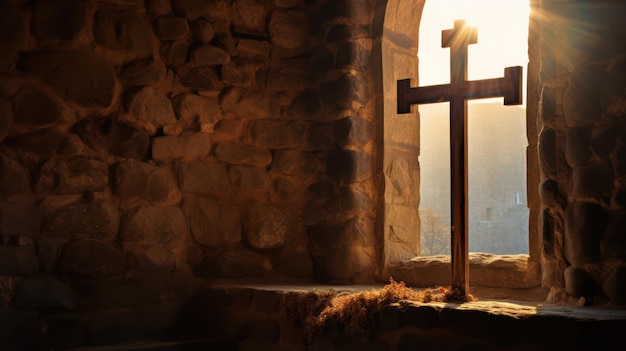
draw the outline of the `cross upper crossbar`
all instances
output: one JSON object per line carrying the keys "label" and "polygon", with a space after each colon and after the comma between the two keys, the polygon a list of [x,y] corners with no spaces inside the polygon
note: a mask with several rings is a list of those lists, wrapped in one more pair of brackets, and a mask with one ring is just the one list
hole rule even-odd
{"label": "cross upper crossbar", "polygon": [[477,43],[477,31],[475,27],[465,27],[465,20],[455,20],[453,29],[442,30],[442,48],[450,47],[450,84],[411,88],[411,79],[397,80],[397,114],[410,113],[411,105],[442,102],[450,102],[451,217],[451,232],[452,288],[464,299],[469,292],[468,217],[467,213],[468,205],[467,189],[468,179],[467,130],[467,100],[495,97],[504,97],[504,105],[518,105],[522,103],[522,67],[518,66],[505,68],[504,77],[474,81],[467,81],[467,63],[468,45]]}

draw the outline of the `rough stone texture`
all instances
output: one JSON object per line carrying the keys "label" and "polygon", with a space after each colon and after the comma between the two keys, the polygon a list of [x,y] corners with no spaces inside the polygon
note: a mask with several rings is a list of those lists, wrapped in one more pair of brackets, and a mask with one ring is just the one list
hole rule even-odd
{"label": "rough stone texture", "polygon": [[69,158],[61,157],[54,158],[43,164],[39,172],[39,176],[36,186],[37,191],[42,192],[48,191],[57,194],[67,194],[80,193],[88,191],[100,191],[108,184],[109,180],[108,165],[101,159],[82,156],[67,157]]}
{"label": "rough stone texture", "polygon": [[191,23],[191,28],[194,38],[196,42],[205,43],[210,43],[214,39],[215,35],[215,31],[211,23],[205,19],[201,18]]}
{"label": "rough stone texture", "polygon": [[15,66],[18,50],[22,48],[26,43],[28,32],[29,24],[26,10],[18,3],[13,1],[5,1],[3,4],[3,10],[0,15],[0,33],[3,33],[0,37],[0,46],[2,49],[0,52],[0,71],[9,71]]}
{"label": "rough stone texture", "polygon": [[124,242],[123,246],[123,250],[126,255],[126,259],[127,269],[131,271],[144,273],[151,272],[173,272],[176,268],[176,255],[169,250],[161,246],[146,244],[141,244],[134,242]]}
{"label": "rough stone texture", "polygon": [[7,202],[0,202],[0,233],[4,236],[23,236],[36,239],[39,235],[44,217],[44,212],[40,208],[33,206],[27,206],[9,203]]}
{"label": "rough stone texture", "polygon": [[600,242],[602,234],[607,225],[608,217],[604,209],[599,205],[593,203],[579,202],[575,202],[568,205],[564,215],[564,253],[566,258],[572,265],[579,266],[589,263],[598,261],[601,257],[600,252]]}
{"label": "rough stone texture", "polygon": [[608,224],[601,243],[601,249],[602,257],[610,259],[619,259],[623,260],[626,259],[626,236],[624,233],[623,229],[626,224],[626,211],[611,211]]}
{"label": "rough stone texture", "polygon": [[626,305],[626,265],[620,264],[613,269],[605,280],[603,285],[603,289],[605,293],[610,299],[612,303],[619,305]]}
{"label": "rough stone texture", "polygon": [[97,12],[94,17],[94,40],[108,49],[142,55],[151,54],[153,50],[152,40],[153,36],[152,29],[148,17],[133,11],[119,11],[112,9],[102,9]]}
{"label": "rough stone texture", "polygon": [[232,249],[220,253],[219,255],[211,254],[206,255],[200,264],[195,268],[194,272],[198,277],[209,278],[234,277],[238,278],[245,277],[262,277],[267,274],[271,268],[271,264],[267,257],[263,255],[246,250],[240,249]]}
{"label": "rough stone texture", "polygon": [[230,182],[234,189],[245,191],[268,191],[271,185],[271,181],[267,171],[256,167],[240,166],[228,166],[228,174]]}
{"label": "rough stone texture", "polygon": [[75,155],[83,151],[84,145],[77,135],[70,133],[56,131],[53,129],[43,129],[27,133],[9,137],[4,141],[5,145],[30,153],[49,156],[54,154],[63,155]]}
{"label": "rough stone texture", "polygon": [[201,17],[203,17],[213,22],[219,20],[224,20],[228,18],[228,14],[230,10],[229,1],[223,0],[218,0],[209,2],[201,0],[183,0],[174,2],[174,11],[189,20],[193,21]]}
{"label": "rough stone texture", "polygon": [[212,145],[211,135],[206,133],[191,133],[178,136],[169,136],[157,137],[152,139],[152,155],[155,160],[177,159],[192,160],[202,158],[206,158],[210,153]]}
{"label": "rough stone texture", "polygon": [[356,102],[364,104],[369,100],[370,96],[369,86],[362,76],[351,75],[344,75],[335,81],[324,83],[320,90],[322,95],[322,100],[326,106],[331,109],[347,109],[351,108],[353,103]]}
{"label": "rough stone texture", "polygon": [[190,226],[193,236],[198,243],[204,246],[215,248],[221,248],[235,245],[241,240],[242,232],[241,216],[237,207],[220,201],[216,201],[208,198],[198,198],[191,206],[189,210]]}
{"label": "rough stone texture", "polygon": [[32,28],[33,34],[40,38],[62,40],[64,41],[73,39],[81,33],[85,31],[90,23],[91,18],[97,6],[97,1],[93,0],[82,0],[78,1],[72,0],[55,1],[54,3],[46,1],[35,1],[32,14],[33,22]]}
{"label": "rough stone texture", "polygon": [[226,64],[230,62],[230,55],[226,51],[221,48],[208,44],[201,44],[194,47],[191,55],[193,62],[200,64],[207,65],[222,65]]}
{"label": "rough stone texture", "polygon": [[251,130],[252,139],[255,144],[267,147],[280,148],[296,147],[302,144],[303,140],[306,140],[309,128],[309,124],[298,121],[295,121],[287,123],[277,120],[261,120],[253,122]]}
{"label": "rough stone texture", "polygon": [[575,198],[584,198],[588,197],[601,198],[610,198],[613,191],[614,173],[611,163],[607,161],[607,162],[591,164],[590,165],[578,168],[573,171],[572,182],[572,196]]}
{"label": "rough stone texture", "polygon": [[149,243],[162,245],[168,248],[174,248],[184,241],[188,232],[186,222],[182,210],[177,207],[139,206],[127,212],[123,217],[120,230],[120,238],[125,241],[144,241]]}
{"label": "rough stone texture", "polygon": [[57,278],[48,276],[33,276],[21,282],[16,288],[15,293],[14,306],[18,309],[41,310],[71,310],[77,308],[71,288],[67,283]]}
{"label": "rough stone texture", "polygon": [[252,145],[229,142],[224,142],[216,145],[215,152],[215,157],[219,160],[226,163],[237,164],[252,166],[263,168],[269,166],[272,160],[272,155],[269,150]]}
{"label": "rough stone texture", "polygon": [[190,45],[186,39],[182,38],[181,39],[175,40],[171,42],[166,42],[162,43],[159,50],[161,58],[168,67],[180,69],[187,62],[187,58],[190,46]]}
{"label": "rough stone texture", "polygon": [[592,278],[584,269],[571,266],[564,270],[565,285],[565,289],[567,293],[576,298],[582,297],[589,298],[595,293],[594,289],[596,285]]}
{"label": "rough stone texture", "polygon": [[165,77],[167,70],[163,62],[155,60],[138,60],[127,64],[123,67],[118,77],[120,81],[125,87],[146,86],[153,86],[161,82]]}
{"label": "rough stone texture", "polygon": [[91,203],[79,202],[63,206],[47,214],[45,218],[45,222],[42,233],[44,237],[82,237],[104,241],[111,241],[116,240],[120,224],[120,217],[117,209],[109,204],[102,202],[95,202]]}
{"label": "rough stone texture", "polygon": [[182,37],[186,35],[189,29],[188,22],[183,18],[177,17],[171,16],[173,17],[167,16],[169,17],[161,17],[157,19],[155,26],[155,31],[158,37],[162,40],[174,40]]}
{"label": "rough stone texture", "polygon": [[556,133],[553,129],[545,128],[541,131],[539,145],[540,164],[542,169],[544,173],[548,175],[552,175],[556,173],[557,163],[557,152],[556,148],[557,140]]}
{"label": "rough stone texture", "polygon": [[319,168],[320,159],[319,161],[316,156],[310,153],[293,150],[277,150],[273,152],[273,158],[271,166],[271,170],[284,175],[303,177],[312,176]]}
{"label": "rough stone texture", "polygon": [[174,124],[177,122],[175,114],[170,100],[162,93],[150,87],[144,87],[144,88],[132,96],[128,102],[128,110],[135,118],[148,123],[152,130],[165,125]]}
{"label": "rough stone texture", "polygon": [[267,35],[266,31],[266,27],[268,11],[263,5],[256,1],[252,0],[235,0],[232,5],[233,15],[233,23],[234,31],[237,33],[249,34],[262,36]]}
{"label": "rough stone texture", "polygon": [[[215,67],[210,65],[202,65],[191,64],[181,67],[177,72],[181,84],[191,89],[210,90],[219,90],[223,88],[223,85],[218,76]],[[182,50],[177,48],[174,50]]]}
{"label": "rough stone texture", "polygon": [[246,240],[253,248],[260,249],[271,249],[281,247],[289,243],[297,232],[302,232],[300,229],[301,224],[297,221],[297,218],[291,210],[284,208],[273,207],[266,204],[257,204],[249,209],[247,216],[248,226],[246,232]]}
{"label": "rough stone texture", "polygon": [[360,181],[368,179],[372,177],[371,170],[372,172],[371,164],[372,160],[370,156],[362,151],[346,150],[339,150],[335,149],[328,153],[326,164],[326,169],[328,174],[331,178],[343,181]]}
{"label": "rough stone texture", "polygon": [[26,168],[15,160],[0,152],[0,192],[7,195],[20,194],[30,191],[30,186],[29,182],[30,176]]}
{"label": "rough stone texture", "polygon": [[176,96],[171,100],[176,114],[179,120],[183,122],[186,128],[198,129],[202,123],[214,123],[221,119],[221,112],[217,98],[205,97],[190,93],[185,93]]}
{"label": "rough stone texture", "polygon": [[256,116],[258,119],[276,116],[279,112],[279,106],[276,95],[265,93],[263,91],[234,88],[235,89],[229,89],[220,94],[220,106],[223,113],[227,114],[231,114],[235,117],[244,118],[249,118],[249,116]]}
{"label": "rough stone texture", "polygon": [[145,157],[150,146],[149,135],[137,129],[126,123],[119,121],[112,117],[105,118],[85,119],[74,126],[75,131],[87,145],[97,150],[104,149],[115,155],[131,158],[141,158]]}
{"label": "rough stone texture", "polygon": [[13,108],[11,103],[9,99],[0,98],[0,143],[4,140],[13,126],[14,118]]}
{"label": "rough stone texture", "polygon": [[367,143],[373,137],[373,127],[371,123],[358,117],[353,116],[338,120],[334,124],[334,134],[336,143],[341,146],[350,145],[361,146]]}
{"label": "rough stone texture", "polygon": [[589,163],[592,155],[591,150],[591,130],[588,128],[569,128],[567,131],[565,143],[565,155],[569,165],[573,167],[578,167]]}
{"label": "rough stone texture", "polygon": [[73,117],[67,109],[51,98],[35,88],[29,87],[20,90],[14,100],[14,118],[16,123],[22,123],[27,125],[32,128],[40,128],[49,126],[55,124],[61,124],[73,121]]}
{"label": "rough stone texture", "polygon": [[302,45],[306,42],[307,20],[305,13],[296,11],[290,11],[276,10],[272,12],[268,27],[270,38],[272,43],[277,46],[292,49],[296,48]]}
{"label": "rough stone texture", "polygon": [[169,169],[156,167],[156,166],[140,162],[132,161],[118,163],[114,169],[113,183],[115,194],[122,199],[130,199],[141,198],[147,201],[157,203],[169,203],[174,202],[180,199],[180,195],[173,175]]}
{"label": "rough stone texture", "polygon": [[364,71],[370,67],[369,56],[369,52],[364,47],[357,43],[348,42],[344,43],[341,43],[338,49],[337,56],[335,64],[337,68],[344,68],[349,67],[354,69],[358,71]]}
{"label": "rough stone texture", "polygon": [[601,110],[598,93],[600,89],[601,79],[604,79],[604,65],[580,65],[570,74],[570,85],[565,94],[564,101],[564,111],[565,117],[568,127],[584,127],[593,125],[594,121],[598,119]]}
{"label": "rough stone texture", "polygon": [[203,194],[223,194],[230,191],[230,184],[226,169],[223,165],[217,163],[201,162],[186,163],[181,165],[179,173],[179,185],[182,191]]}
{"label": "rough stone texture", "polygon": [[114,276],[122,274],[125,268],[124,257],[121,251],[111,244],[95,240],[87,239],[79,239],[68,242],[64,247],[59,260],[58,267],[59,271],[66,275],[84,278],[102,278]]}
{"label": "rough stone texture", "polygon": [[20,63],[25,71],[45,81],[66,97],[85,107],[107,107],[111,104],[116,84],[114,67],[107,61],[96,54],[84,51],[70,50],[60,50],[58,51],[42,51],[30,52],[22,56]]}
{"label": "rough stone texture", "polygon": [[39,268],[39,261],[33,246],[0,246],[0,275],[7,276],[30,276],[38,272]]}

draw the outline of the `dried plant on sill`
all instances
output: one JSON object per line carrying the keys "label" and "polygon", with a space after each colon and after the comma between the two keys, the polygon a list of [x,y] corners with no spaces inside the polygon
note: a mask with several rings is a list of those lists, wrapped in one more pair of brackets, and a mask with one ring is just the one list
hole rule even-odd
{"label": "dried plant on sill", "polygon": [[392,278],[389,283],[379,290],[373,290],[354,293],[338,293],[334,291],[310,292],[304,294],[292,293],[283,296],[283,317],[287,319],[300,334],[304,342],[310,345],[315,338],[328,328],[338,328],[353,336],[370,336],[374,330],[374,315],[386,306],[396,303],[405,306],[412,302],[458,302],[473,301],[471,294],[463,300],[457,291],[441,287],[437,289],[428,289],[420,291],[415,291],[409,288],[402,282],[395,282]]}

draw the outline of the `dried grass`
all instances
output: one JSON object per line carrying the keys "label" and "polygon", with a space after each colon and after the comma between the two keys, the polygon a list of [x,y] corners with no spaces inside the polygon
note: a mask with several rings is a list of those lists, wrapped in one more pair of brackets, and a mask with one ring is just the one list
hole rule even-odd
{"label": "dried grass", "polygon": [[428,289],[420,291],[415,291],[408,287],[402,282],[395,282],[392,278],[389,283],[379,290],[364,291],[356,293],[338,293],[334,291],[310,292],[304,294],[292,293],[283,296],[283,310],[284,316],[300,334],[304,342],[308,345],[325,330],[333,328],[341,329],[349,335],[368,337],[374,332],[374,315],[386,306],[397,303],[404,307],[412,302],[462,302],[474,300],[471,295],[464,298],[456,291],[441,287],[437,289]]}

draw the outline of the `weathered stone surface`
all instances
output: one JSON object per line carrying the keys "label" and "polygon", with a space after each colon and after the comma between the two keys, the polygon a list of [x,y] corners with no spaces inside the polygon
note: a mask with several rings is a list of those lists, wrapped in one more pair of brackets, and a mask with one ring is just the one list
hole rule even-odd
{"label": "weathered stone surface", "polygon": [[374,248],[355,246],[340,246],[328,257],[326,266],[327,272],[331,278],[347,282],[351,281],[368,280],[373,278],[375,269],[376,255]]}
{"label": "weathered stone surface", "polygon": [[219,31],[214,40],[215,45],[221,48],[225,51],[232,57],[238,56],[238,54],[235,40],[230,30],[226,31],[223,30]]}
{"label": "weathered stone surface", "polygon": [[216,145],[215,152],[215,157],[219,160],[226,163],[253,166],[263,168],[269,166],[272,160],[272,153],[267,149],[258,147],[254,145],[244,144],[232,142],[221,142]]}
{"label": "weathered stone surface", "polygon": [[610,298],[611,302],[617,305],[626,305],[626,265],[622,264],[615,267],[608,275],[604,282],[603,286],[603,290],[606,295]]}
{"label": "weathered stone surface", "polygon": [[259,83],[259,85],[269,91],[282,91],[287,92],[303,90],[309,83],[308,79],[278,70],[270,70],[268,71],[257,71],[256,79]]}
{"label": "weathered stone surface", "polygon": [[143,244],[134,242],[124,242],[123,246],[123,250],[126,255],[127,270],[138,272],[173,272],[176,268],[176,257],[170,250],[158,245]]}
{"label": "weathered stone surface", "polygon": [[352,150],[341,150],[335,149],[328,153],[326,161],[326,172],[331,178],[342,181],[363,181],[372,177],[373,168],[372,167],[373,157],[365,152]]}
{"label": "weathered stone surface", "polygon": [[73,39],[81,33],[86,30],[90,23],[97,6],[97,0],[66,0],[51,2],[45,1],[35,1],[33,5],[32,22],[32,26],[33,34],[40,38],[47,39],[69,40]]}
{"label": "weathered stone surface", "polygon": [[205,44],[210,43],[214,39],[215,35],[215,31],[212,24],[206,19],[201,18],[191,23],[191,28],[195,42],[203,43]]}
{"label": "weathered stone surface", "polygon": [[243,64],[239,65],[233,62],[222,66],[220,71],[221,75],[221,79],[224,84],[239,87],[244,87],[249,88],[257,86],[256,76],[258,68],[258,64]]}
{"label": "weathered stone surface", "polygon": [[21,194],[30,191],[30,186],[29,182],[30,176],[26,168],[21,164],[4,154],[0,153],[0,193],[10,195]]}
{"label": "weathered stone surface", "polygon": [[40,208],[33,206],[27,206],[9,203],[7,202],[0,202],[0,234],[7,236],[23,236],[36,239],[39,235],[44,216],[44,212]]}
{"label": "weathered stone surface", "polygon": [[209,65],[223,65],[229,63],[231,59],[229,54],[221,48],[214,46],[210,44],[201,44],[192,48],[192,53],[191,55],[193,62],[200,64]]}
{"label": "weathered stone surface", "polygon": [[318,93],[314,90],[306,89],[298,96],[292,101],[288,108],[288,112],[291,116],[303,118],[308,119],[315,119],[319,120],[320,116],[325,117],[322,113],[322,102],[320,97]]}
{"label": "weathered stone surface", "polygon": [[266,256],[246,250],[240,249],[233,249],[217,254],[209,254],[204,257],[202,261],[194,270],[194,274],[203,278],[225,278],[260,277],[266,275],[271,268],[271,264],[269,260]]}
{"label": "weathered stone surface", "polygon": [[120,239],[127,241],[145,241],[149,243],[158,244],[170,248],[176,247],[180,242],[184,241],[187,233],[187,228],[185,219],[181,209],[177,207],[139,206],[127,212],[123,218],[120,230]]}
{"label": "weathered stone surface", "polygon": [[163,59],[164,63],[170,67],[177,68],[184,66],[187,62],[187,58],[190,47],[190,43],[182,37],[181,39],[175,40],[171,42],[166,42],[162,43],[159,50],[160,56]]}
{"label": "weathered stone surface", "polygon": [[568,128],[565,141],[565,156],[567,161],[570,166],[575,167],[581,166],[587,164],[590,160],[592,156],[590,144],[591,142],[591,128]]}
{"label": "weathered stone surface", "polygon": [[309,130],[309,124],[301,121],[294,121],[288,122],[281,120],[259,120],[252,123],[251,130],[252,140],[254,144],[273,148],[290,148],[304,145],[307,139],[307,135]]}
{"label": "weathered stone surface", "polygon": [[57,194],[68,194],[81,193],[87,191],[101,191],[109,182],[108,166],[104,160],[85,156],[73,156],[71,157],[56,157],[43,164],[40,170],[36,186],[37,191],[41,192],[48,191]]}
{"label": "weathered stone surface", "polygon": [[130,199],[141,198],[153,203],[173,202],[179,199],[180,195],[174,177],[169,169],[161,168],[148,164],[135,161],[128,161],[117,164],[114,169],[113,183],[115,194],[122,199]]}
{"label": "weathered stone surface", "polygon": [[371,36],[370,31],[368,26],[356,26],[344,24],[339,24],[332,27],[328,32],[327,36],[327,40],[332,43],[338,43],[352,41],[358,39],[368,38]]}
{"label": "weathered stone surface", "polygon": [[335,143],[333,124],[329,123],[315,123],[311,125],[307,142],[307,147],[314,149],[318,149],[327,150],[332,148]]}
{"label": "weathered stone surface", "polygon": [[321,98],[325,105],[332,110],[338,108],[346,109],[351,108],[353,103],[358,103],[365,104],[371,97],[369,90],[368,82],[361,76],[351,75],[344,75],[335,81],[326,83],[323,84],[320,90],[322,94]]}
{"label": "weathered stone surface", "polygon": [[298,232],[302,232],[302,225],[294,212],[287,208],[280,208],[263,204],[257,204],[250,208],[247,215],[248,224],[248,228],[246,232],[246,240],[251,247],[258,249],[272,249],[284,246],[294,240],[294,234]]}
{"label": "weathered stone surface", "polygon": [[279,255],[273,256],[272,265],[274,270],[279,273],[290,277],[299,278],[310,278],[313,274],[313,262],[310,253],[306,247],[300,247],[294,248],[288,247]]}
{"label": "weathered stone surface", "polygon": [[269,42],[249,39],[240,39],[237,43],[237,51],[240,57],[250,58],[262,61],[266,61],[270,57],[270,53],[272,46]]}
{"label": "weathered stone surface", "polygon": [[600,259],[600,241],[603,233],[607,225],[608,217],[603,208],[599,205],[593,203],[579,202],[575,202],[568,205],[564,214],[564,234],[563,243],[565,256],[569,263],[575,266],[581,266],[587,263],[595,262]]}
{"label": "weathered stone surface", "polygon": [[310,153],[293,150],[277,150],[273,152],[273,158],[271,166],[271,170],[278,173],[286,175],[295,176],[306,177],[314,175],[321,167],[320,163],[321,161],[314,155]]}
{"label": "weathered stone surface", "polygon": [[29,133],[16,135],[9,137],[5,141],[5,145],[27,152],[43,155],[51,155],[55,153],[65,155],[72,155],[81,151],[84,145],[78,136],[74,134],[61,132],[51,129],[35,130]]}
{"label": "weathered stone surface", "polygon": [[14,307],[18,309],[58,310],[76,309],[76,305],[72,291],[69,285],[63,281],[57,278],[49,276],[33,276],[22,281],[15,290]]}
{"label": "weathered stone surface", "polygon": [[251,191],[270,190],[271,182],[268,172],[264,169],[255,167],[241,166],[228,166],[228,173],[231,185],[236,189],[244,191]]}
{"label": "weathered stone surface", "polygon": [[626,89],[626,80],[624,77],[626,74],[626,59],[622,58],[610,64],[607,70],[606,79],[603,83],[603,87],[600,95],[603,109],[603,112],[615,118],[623,118],[626,114],[626,100],[624,97],[624,89]]}
{"label": "weathered stone surface", "polygon": [[218,76],[214,66],[208,65],[202,65],[198,66],[194,64],[192,65],[187,65],[179,69],[177,73],[181,84],[189,88],[204,90],[222,90],[223,85]]}
{"label": "weathered stone surface", "polygon": [[229,5],[230,1],[222,0],[209,1],[199,0],[180,0],[173,3],[175,12],[189,20],[193,21],[202,16],[212,22],[219,20],[225,20],[229,18],[230,7]]}
{"label": "weathered stone surface", "polygon": [[277,195],[280,200],[286,200],[293,199],[301,195],[301,190],[295,185],[287,179],[281,177],[276,179],[274,183],[274,189]]}
{"label": "weathered stone surface", "polygon": [[223,194],[230,191],[230,185],[225,166],[218,163],[202,162],[189,162],[181,165],[179,173],[179,185],[182,191],[204,194]]}
{"label": "weathered stone surface", "polygon": [[39,262],[33,246],[0,246],[0,275],[7,276],[30,276],[38,272],[39,268]]}
{"label": "weathered stone surface", "polygon": [[337,145],[343,146],[347,145],[362,146],[371,140],[373,136],[373,126],[370,122],[355,116],[350,116],[336,121],[334,125],[335,139]]}
{"label": "weathered stone surface", "polygon": [[57,51],[49,51],[31,52],[22,56],[20,62],[25,71],[45,81],[54,87],[62,94],[84,107],[107,107],[111,104],[116,84],[114,67],[108,62],[96,54],[84,51],[68,50],[61,50]]}
{"label": "weathered stone surface", "polygon": [[171,0],[145,0],[146,9],[149,14],[156,15],[164,15],[168,14],[172,12],[172,5]]}
{"label": "weathered stone surface", "polygon": [[277,116],[279,113],[279,105],[277,96],[273,94],[269,94],[259,90],[251,90],[240,88],[234,88],[224,91],[220,96],[220,106],[223,113],[230,114],[237,117],[246,118],[250,118],[250,116],[255,116],[255,118],[264,118]]}
{"label": "weathered stone surface", "polygon": [[148,16],[129,10],[123,11],[119,11],[112,9],[102,9],[97,12],[94,17],[94,41],[112,50],[126,52],[141,55],[150,54],[153,52],[152,37],[153,39],[152,28]]}
{"label": "weathered stone surface", "polygon": [[338,68],[344,68],[349,67],[358,71],[363,71],[369,69],[370,65],[369,60],[370,52],[358,43],[349,42],[339,44],[335,66]]}
{"label": "weathered stone surface", "polygon": [[177,136],[169,136],[157,137],[152,140],[152,153],[153,159],[158,160],[178,159],[191,160],[202,158],[206,158],[210,153],[212,144],[211,135],[207,133],[196,132],[198,133],[190,133]]}
{"label": "weathered stone surface", "polygon": [[215,248],[220,248],[232,246],[240,242],[242,234],[241,216],[238,208],[223,202],[214,200],[207,198],[198,198],[196,202],[192,204],[189,210],[190,221],[190,225],[193,236],[198,243],[204,246]]}
{"label": "weathered stone surface", "polygon": [[58,268],[61,273],[71,276],[77,276],[83,278],[103,278],[123,274],[125,266],[124,261],[124,256],[120,250],[111,244],[95,240],[87,239],[79,239],[68,242],[64,247],[59,259]]}
{"label": "weathered stone surface", "polygon": [[170,124],[174,124],[177,122],[175,114],[170,101],[168,97],[151,87],[144,87],[144,88],[132,96],[128,103],[128,111],[137,119],[147,122],[155,128]]}
{"label": "weathered stone surface", "polygon": [[544,204],[550,207],[565,206],[565,201],[558,187],[558,183],[554,180],[550,179],[544,179],[539,186],[539,194],[541,199]]}
{"label": "weathered stone surface", "polygon": [[565,289],[568,294],[576,298],[583,297],[587,299],[591,298],[597,289],[596,284],[593,279],[584,269],[572,266],[570,266],[564,270]]}
{"label": "weathered stone surface", "polygon": [[120,216],[116,208],[109,204],[104,202],[95,202],[91,203],[79,202],[63,206],[46,215],[44,226],[42,231],[44,237],[81,237],[106,241],[111,241],[116,240],[120,224]]}
{"label": "weathered stone surface", "polygon": [[155,26],[155,30],[158,37],[162,40],[174,40],[182,37],[186,35],[189,29],[188,23],[186,19],[184,18],[172,16],[166,16],[164,17],[159,17],[156,21]]}
{"label": "weathered stone surface", "polygon": [[221,119],[221,112],[217,98],[209,97],[204,97],[190,93],[184,93],[176,96],[171,100],[176,114],[179,120],[183,122],[186,128],[198,129],[202,123],[214,123]]}
{"label": "weathered stone surface", "polygon": [[290,11],[276,10],[272,12],[268,28],[271,41],[276,46],[292,49],[302,46],[306,43],[307,26],[308,20],[306,13],[297,11]]}
{"label": "weathered stone surface", "polygon": [[343,187],[340,191],[339,196],[331,197],[324,206],[324,210],[328,213],[352,213],[367,212],[373,210],[373,201],[369,195],[351,187]]}
{"label": "weathered stone surface", "polygon": [[539,139],[539,148],[540,162],[542,170],[548,175],[552,175],[556,173],[557,165],[557,138],[555,130],[550,128],[544,128],[541,132]]}
{"label": "weathered stone surface", "polygon": [[5,1],[3,4],[3,11],[0,12],[0,41],[0,46],[3,50],[0,50],[0,71],[7,71],[12,70],[17,60],[17,51],[25,45],[28,35],[29,23],[26,10],[18,3],[13,1]]}
{"label": "weathered stone surface", "polygon": [[233,15],[233,27],[235,32],[239,33],[257,35],[267,35],[266,28],[268,10],[260,3],[254,0],[235,0],[232,5]]}
{"label": "weathered stone surface", "polygon": [[346,18],[359,23],[367,23],[370,21],[371,7],[368,1],[364,0],[357,0],[355,1],[338,1],[328,2],[323,5],[321,9],[325,19],[329,20],[340,17]]}
{"label": "weathered stone surface", "polygon": [[614,174],[613,167],[609,161],[598,163],[596,163],[574,169],[572,179],[572,197],[577,198],[593,197],[598,199],[603,198],[610,198],[613,190]]}
{"label": "weathered stone surface", "polygon": [[601,252],[603,258],[614,259],[626,259],[626,237],[625,233],[626,223],[626,211],[611,211],[609,221],[601,243]]}
{"label": "weathered stone surface", "polygon": [[122,69],[119,78],[120,82],[126,87],[145,86],[153,86],[161,82],[165,77],[167,70],[163,62],[156,60],[137,60],[125,65]]}
{"label": "weathered stone surface", "polygon": [[568,127],[585,127],[593,125],[601,115],[602,111],[600,103],[599,94],[601,86],[601,81],[605,76],[605,66],[603,65],[582,65],[577,67],[570,75],[570,80],[564,97],[563,106],[565,118]]}
{"label": "weathered stone surface", "polygon": [[115,155],[130,158],[135,158],[139,159],[146,156],[150,145],[149,135],[132,127],[126,123],[118,121],[112,117],[100,118],[86,119],[74,126],[75,132],[80,135],[84,142],[91,147],[98,150],[103,148]]}
{"label": "weathered stone surface", "polygon": [[32,128],[39,128],[46,127],[51,125],[72,122],[74,118],[69,110],[39,90],[31,87],[26,87],[18,93],[14,100],[14,114],[16,123],[23,123]]}
{"label": "weathered stone surface", "polygon": [[609,156],[615,148],[617,144],[616,137],[617,139],[617,130],[611,126],[606,126],[604,127],[594,127],[592,131],[591,140],[591,148],[594,154],[602,158],[608,158]]}
{"label": "weathered stone surface", "polygon": [[24,77],[20,74],[14,73],[2,73],[0,76],[0,97],[9,98],[15,96],[21,89],[25,87],[28,83]]}

